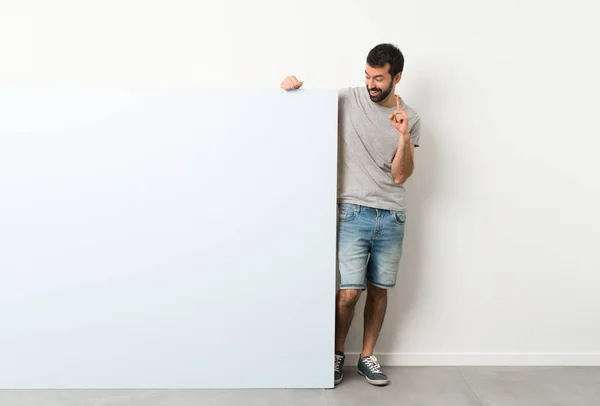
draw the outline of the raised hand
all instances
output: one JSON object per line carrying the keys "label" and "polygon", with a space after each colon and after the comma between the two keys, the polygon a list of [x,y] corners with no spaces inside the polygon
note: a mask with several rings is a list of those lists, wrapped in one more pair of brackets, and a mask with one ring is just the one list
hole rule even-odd
{"label": "raised hand", "polygon": [[397,108],[394,112],[390,114],[389,119],[392,125],[404,136],[408,135],[408,115],[403,109],[400,102],[400,97],[396,95]]}
{"label": "raised hand", "polygon": [[281,89],[286,90],[286,91],[299,89],[303,84],[303,82],[298,80],[295,76],[288,76],[281,82],[280,87]]}

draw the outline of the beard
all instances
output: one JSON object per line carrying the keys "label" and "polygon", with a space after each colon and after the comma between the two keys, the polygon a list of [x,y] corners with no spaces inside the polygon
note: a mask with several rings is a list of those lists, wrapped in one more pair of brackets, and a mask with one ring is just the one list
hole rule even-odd
{"label": "beard", "polygon": [[[391,82],[389,87],[384,91],[383,89],[379,88],[368,88],[368,85],[367,87],[368,93],[371,100],[372,101],[377,103],[382,101],[386,99],[392,91],[393,87],[393,82]],[[378,93],[376,94],[370,93],[373,91]]]}

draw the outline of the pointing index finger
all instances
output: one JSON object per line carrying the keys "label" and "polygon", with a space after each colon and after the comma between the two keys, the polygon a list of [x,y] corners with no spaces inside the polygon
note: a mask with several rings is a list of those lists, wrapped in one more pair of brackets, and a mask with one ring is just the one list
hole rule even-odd
{"label": "pointing index finger", "polygon": [[396,96],[397,108],[398,111],[401,111],[402,110],[400,102],[400,98],[397,94]]}

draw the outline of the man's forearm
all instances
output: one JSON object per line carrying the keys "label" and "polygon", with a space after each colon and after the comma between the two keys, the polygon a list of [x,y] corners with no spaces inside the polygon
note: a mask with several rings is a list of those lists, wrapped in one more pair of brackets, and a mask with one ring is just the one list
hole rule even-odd
{"label": "man's forearm", "polygon": [[393,179],[396,184],[403,184],[412,174],[414,167],[412,152],[409,137],[400,135],[398,147],[392,163],[392,168],[391,172]]}

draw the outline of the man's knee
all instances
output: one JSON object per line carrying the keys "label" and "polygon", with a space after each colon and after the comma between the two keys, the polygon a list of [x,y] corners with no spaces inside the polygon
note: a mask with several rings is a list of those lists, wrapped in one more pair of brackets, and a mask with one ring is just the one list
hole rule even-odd
{"label": "man's knee", "polygon": [[367,283],[367,294],[372,297],[386,297],[389,289],[390,288],[377,286],[371,283]]}
{"label": "man's knee", "polygon": [[338,305],[347,308],[354,308],[359,299],[361,294],[361,290],[357,289],[340,289],[338,293]]}

